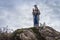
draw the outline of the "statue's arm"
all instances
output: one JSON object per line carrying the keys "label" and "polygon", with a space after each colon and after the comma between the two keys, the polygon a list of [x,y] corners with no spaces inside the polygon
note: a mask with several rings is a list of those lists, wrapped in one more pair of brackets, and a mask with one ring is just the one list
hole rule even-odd
{"label": "statue's arm", "polygon": [[40,11],[38,9],[38,15],[40,15]]}
{"label": "statue's arm", "polygon": [[35,15],[34,12],[34,8],[32,14]]}

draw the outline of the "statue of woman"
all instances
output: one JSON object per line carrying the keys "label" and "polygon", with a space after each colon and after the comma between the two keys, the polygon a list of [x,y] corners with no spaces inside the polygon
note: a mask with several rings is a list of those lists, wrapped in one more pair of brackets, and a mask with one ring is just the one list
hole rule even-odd
{"label": "statue of woman", "polygon": [[33,12],[32,11],[34,23],[34,27],[39,26],[39,18],[40,12],[37,6],[38,5],[34,5]]}

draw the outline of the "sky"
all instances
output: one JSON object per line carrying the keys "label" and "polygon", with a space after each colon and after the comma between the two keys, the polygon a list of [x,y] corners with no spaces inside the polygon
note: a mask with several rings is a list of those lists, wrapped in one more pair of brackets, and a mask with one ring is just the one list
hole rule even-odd
{"label": "sky", "polygon": [[40,17],[40,21],[39,22],[43,24],[45,21],[46,25],[47,25],[53,28],[58,31],[60,31],[60,0],[0,0],[0,28],[6,27],[8,24],[8,28],[16,30],[16,29],[25,28],[33,27],[33,21],[32,10],[34,5],[37,4],[40,11],[41,12]]}

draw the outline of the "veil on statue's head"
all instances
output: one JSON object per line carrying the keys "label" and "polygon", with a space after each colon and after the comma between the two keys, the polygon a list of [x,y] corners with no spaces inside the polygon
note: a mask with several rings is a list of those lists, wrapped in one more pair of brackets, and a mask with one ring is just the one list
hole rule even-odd
{"label": "veil on statue's head", "polygon": [[36,3],[34,6],[35,7],[37,7]]}

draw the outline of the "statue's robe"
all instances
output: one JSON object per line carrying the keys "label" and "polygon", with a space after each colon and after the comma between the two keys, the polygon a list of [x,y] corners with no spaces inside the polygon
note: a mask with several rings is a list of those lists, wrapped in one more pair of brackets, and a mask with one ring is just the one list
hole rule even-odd
{"label": "statue's robe", "polygon": [[34,26],[39,26],[39,18],[40,12],[38,8],[34,8],[36,9],[33,9],[33,16],[34,22]]}

